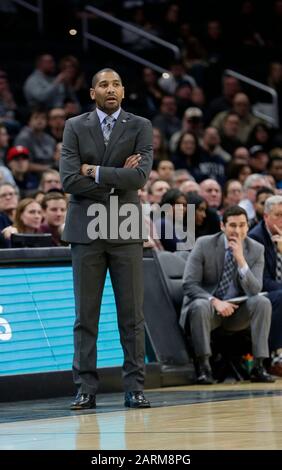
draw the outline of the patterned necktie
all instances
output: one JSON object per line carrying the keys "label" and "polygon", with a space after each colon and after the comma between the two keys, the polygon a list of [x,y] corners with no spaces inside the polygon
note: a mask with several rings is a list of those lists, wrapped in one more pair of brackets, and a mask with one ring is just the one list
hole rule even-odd
{"label": "patterned necktie", "polygon": [[230,249],[227,249],[227,252],[225,258],[223,271],[222,276],[217,289],[214,295],[220,299],[223,299],[225,295],[226,294],[231,282],[233,281],[236,267],[236,263],[233,255]]}
{"label": "patterned necktie", "polygon": [[277,251],[276,266],[276,279],[277,281],[281,281],[282,279],[282,255],[281,253]]}
{"label": "patterned necktie", "polygon": [[104,138],[104,142],[106,146],[107,146],[113,127],[115,120],[116,119],[112,116],[106,116],[103,121],[102,124],[102,130]]}

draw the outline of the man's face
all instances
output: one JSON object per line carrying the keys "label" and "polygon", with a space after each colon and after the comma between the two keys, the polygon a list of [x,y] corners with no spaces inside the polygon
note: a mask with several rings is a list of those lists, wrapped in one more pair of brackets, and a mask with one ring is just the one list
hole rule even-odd
{"label": "man's face", "polygon": [[218,208],[220,206],[222,197],[222,193],[221,189],[219,185],[216,181],[207,181],[205,182],[204,182],[200,185],[201,189],[201,194],[208,203],[209,206],[214,208]]}
{"label": "man's face", "polygon": [[62,185],[61,183],[59,174],[47,173],[44,176],[44,180],[42,186],[44,193],[46,193],[51,189],[57,189],[61,190],[62,189]]}
{"label": "man's face", "polygon": [[243,215],[239,215],[229,216],[225,224],[221,223],[221,228],[222,230],[225,234],[228,241],[234,239],[238,240],[242,242],[247,236],[248,228],[248,223],[245,215],[241,214]]}
{"label": "man's face", "polygon": [[109,115],[113,113],[118,110],[124,97],[124,88],[122,85],[121,80],[118,74],[114,72],[103,72],[99,74],[97,84],[96,82],[95,87],[90,89],[90,95],[92,99],[96,101],[97,107],[104,112]]}
{"label": "man's face", "polygon": [[158,181],[156,182],[155,182],[151,189],[151,193],[150,198],[152,203],[160,203],[162,197],[170,188],[169,184],[165,181]]}
{"label": "man's face", "polygon": [[268,214],[264,214],[264,218],[266,225],[269,230],[273,235],[278,233],[276,226],[280,230],[278,231],[282,231],[282,204],[277,204],[272,206],[271,210]]}
{"label": "man's face", "polygon": [[257,198],[257,199],[254,205],[257,216],[261,219],[263,218],[265,201],[270,197],[273,195],[269,193],[261,193]]}
{"label": "man's face", "polygon": [[174,171],[174,166],[172,162],[166,160],[161,162],[160,163],[158,167],[159,178],[163,179],[161,180],[169,181],[172,179]]}
{"label": "man's face", "polygon": [[16,209],[18,202],[18,196],[15,190],[12,186],[8,185],[3,185],[0,189],[0,211],[10,211]]}
{"label": "man's face", "polygon": [[22,155],[18,155],[20,156],[16,156],[9,162],[9,166],[13,173],[19,173],[24,174],[28,171],[29,165],[29,160],[28,156]]}
{"label": "man's face", "polygon": [[61,226],[65,221],[65,217],[67,206],[66,201],[63,199],[52,199],[47,202],[47,207],[44,213],[45,222],[50,226],[57,227]]}

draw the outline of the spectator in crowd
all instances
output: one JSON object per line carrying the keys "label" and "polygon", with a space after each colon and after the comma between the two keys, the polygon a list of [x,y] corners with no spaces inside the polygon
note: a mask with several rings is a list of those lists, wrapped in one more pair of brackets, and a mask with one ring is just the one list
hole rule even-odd
{"label": "spectator in crowd", "polygon": [[217,181],[211,178],[206,178],[208,179],[203,180],[200,184],[201,191],[200,194],[207,202],[210,208],[217,210],[219,209],[222,203],[222,191],[220,186]]}
{"label": "spectator in crowd", "polygon": [[31,171],[40,175],[44,171],[54,164],[54,154],[56,143],[55,139],[45,132],[47,122],[46,113],[40,110],[31,111],[30,119],[29,117],[28,125],[23,128],[15,140],[15,145],[21,145],[27,147],[30,153],[30,171]]}
{"label": "spectator in crowd", "polygon": [[237,148],[242,146],[242,142],[239,140],[238,136],[240,120],[239,116],[235,112],[231,111],[225,116],[223,123],[222,131],[220,132],[221,144],[222,148],[231,156]]}
{"label": "spectator in crowd", "polygon": [[263,278],[263,289],[267,291],[272,305],[272,318],[269,341],[270,349],[274,354],[271,369],[271,373],[282,376],[282,312],[281,308],[282,302],[282,196],[271,196],[266,201],[264,207],[264,218],[259,224],[250,231],[249,236],[256,240],[264,246],[264,254],[265,262]]}
{"label": "spectator in crowd", "polygon": [[255,217],[250,223],[249,221],[249,226],[250,230],[260,222],[263,220],[264,212],[265,201],[270,197],[274,195],[275,195],[274,190],[269,187],[266,186],[261,188],[256,192],[256,197],[254,205],[255,211]]}
{"label": "spectator in crowd", "polygon": [[26,233],[31,234],[40,233],[40,228],[42,220],[42,209],[40,204],[31,198],[25,198],[20,201],[16,209],[14,224],[7,227],[2,231],[5,239],[9,242],[12,234],[17,233]]}
{"label": "spectator in crowd", "polygon": [[[271,321],[271,303],[265,296],[259,296],[262,286],[264,260],[263,247],[258,243],[247,237],[248,221],[246,211],[237,205],[225,211],[221,226],[222,232],[211,236],[198,238],[188,258],[183,278],[184,298],[180,320],[180,324],[185,328],[188,319],[198,367],[197,374],[197,383],[202,384],[214,384],[209,358],[211,355],[210,336],[211,331],[219,326],[228,331],[236,331],[245,329],[250,324],[252,339],[252,347],[255,360],[250,377],[252,382],[272,383],[275,379],[266,372],[262,361],[269,356],[268,338]],[[248,299],[238,304],[228,300],[239,295],[246,295]]]}
{"label": "spectator in crowd", "polygon": [[171,158],[174,164],[176,169],[184,169],[188,171],[196,180],[201,180],[201,174],[199,168],[200,149],[199,145],[198,140],[195,134],[189,131],[186,131],[181,135],[177,146],[175,155]]}
{"label": "spectator in crowd", "polygon": [[[222,185],[225,183],[226,177],[225,173],[227,164],[227,159],[226,154],[220,146],[220,138],[217,129],[212,127],[209,127],[205,129],[202,142],[200,149],[200,155],[198,165],[200,172],[201,176],[196,181],[200,181],[206,178],[213,178],[217,180],[220,185]],[[229,155],[229,160],[231,158]]]}
{"label": "spectator in crowd", "polygon": [[252,171],[249,165],[244,163],[236,163],[232,160],[228,166],[226,173],[227,180],[232,179],[238,180],[242,185],[243,185],[247,177],[251,175]]}
{"label": "spectator in crowd", "polygon": [[177,116],[177,109],[176,100],[174,96],[166,95],[162,97],[160,107],[160,112],[152,119],[153,126],[158,128],[162,133],[168,143],[171,137],[171,136],[181,128],[181,120]]}
{"label": "spectator in crowd", "polygon": [[20,123],[16,119],[17,104],[11,90],[7,75],[4,71],[0,71],[0,121],[5,124],[10,133],[14,135],[19,131],[20,127]]}
{"label": "spectator in crowd", "polygon": [[224,75],[222,79],[222,95],[218,97],[213,99],[210,103],[207,110],[207,123],[210,123],[215,116],[220,113],[224,111],[228,111],[232,109],[232,105],[234,96],[240,91],[240,86],[239,82],[235,77]]}
{"label": "spectator in crowd", "polygon": [[170,186],[172,186],[174,173],[174,164],[169,160],[163,160],[159,162],[157,166],[157,171],[161,180],[166,181],[168,182]]}
{"label": "spectator in crowd", "polygon": [[250,155],[249,164],[251,168],[254,173],[260,173],[264,174],[266,172],[268,163],[269,161],[269,157],[268,155],[261,145],[252,146],[249,150]]}
{"label": "spectator in crowd", "polygon": [[159,238],[164,250],[174,252],[181,249],[186,240],[186,235],[187,223],[186,225],[187,200],[185,196],[179,189],[174,188],[168,190],[162,197],[160,204],[161,209],[160,216],[155,222],[156,228]]}
{"label": "spectator in crowd", "polygon": [[30,191],[36,189],[38,185],[38,180],[36,176],[29,171],[29,163],[30,159],[29,155],[29,151],[25,146],[18,145],[10,148],[7,154],[7,164],[10,169],[14,179],[16,186],[19,188],[21,197],[26,197]]}
{"label": "spectator in crowd", "polygon": [[0,123],[0,166],[6,165],[5,164],[5,159],[9,143],[9,134],[8,134],[6,126],[4,124]]}
{"label": "spectator in crowd", "polygon": [[63,132],[65,124],[66,118],[65,110],[62,108],[53,108],[49,110],[47,118],[47,125],[46,132],[50,135],[55,139],[57,143],[62,142]]}
{"label": "spectator in crowd", "polygon": [[182,183],[179,188],[181,192],[182,192],[187,195],[187,193],[195,193],[199,194],[200,192],[200,185],[194,181],[188,180]]}
{"label": "spectator in crowd", "polygon": [[175,170],[174,174],[173,183],[173,187],[175,187],[179,189],[182,184],[187,181],[195,181],[192,175],[185,169],[177,169],[179,170]]}
{"label": "spectator in crowd", "polygon": [[59,173],[57,170],[53,169],[48,169],[42,174],[39,186],[39,189],[43,191],[46,194],[48,191],[53,190],[57,190],[61,191],[62,189],[62,185]]}
{"label": "spectator in crowd", "polygon": [[236,148],[233,154],[232,162],[236,164],[241,164],[243,163],[247,165],[249,164],[249,160],[250,156],[249,151],[246,147],[242,146],[237,148]]}
{"label": "spectator in crowd", "polygon": [[165,140],[161,132],[158,128],[153,128],[153,167],[155,167],[159,161],[163,160],[167,160],[169,155],[168,154],[166,146]]}
{"label": "spectator in crowd", "polygon": [[0,233],[4,228],[13,224],[15,218],[15,214],[18,203],[19,196],[19,192],[17,187],[11,184],[7,183],[0,183]]}
{"label": "spectator in crowd", "polygon": [[67,201],[65,196],[61,193],[52,191],[46,194],[43,198],[41,204],[43,211],[44,222],[40,227],[40,233],[52,233],[52,246],[59,246],[65,244],[61,241],[61,237],[65,221],[66,212],[67,208]]}
{"label": "spectator in crowd", "polygon": [[68,83],[68,91],[70,91],[70,96],[75,99],[79,109],[78,112],[80,112],[80,104],[83,104],[88,101],[88,88],[85,79],[84,74],[81,69],[79,61],[75,56],[71,55],[66,55],[60,59],[59,64],[59,69],[61,73],[65,73],[68,78],[67,85]]}
{"label": "spectator in crowd", "polygon": [[169,144],[170,151],[174,154],[177,150],[180,138],[185,133],[190,132],[198,138],[202,136],[203,128],[203,113],[199,108],[195,107],[188,107],[183,115],[182,124],[181,129],[173,134],[170,139]]}
{"label": "spectator in crowd", "polygon": [[[233,105],[232,110],[237,113],[240,119],[238,135],[239,140],[244,144],[246,144],[251,132],[255,126],[257,124],[261,122],[261,120],[253,115],[251,111],[250,101],[248,96],[244,93],[237,93],[233,99]],[[211,125],[215,127],[220,131],[222,131],[223,123],[227,113],[226,111],[220,113],[215,116],[211,123]]]}
{"label": "spectator in crowd", "polygon": [[262,123],[257,123],[259,124],[255,125],[249,136],[248,142],[247,144],[249,148],[255,146],[261,146],[265,152],[269,152],[271,150],[272,146],[272,138],[271,134],[272,134],[271,130],[266,124]]}
{"label": "spectator in crowd", "polygon": [[244,191],[244,195],[243,199],[239,202],[240,207],[245,209],[248,215],[248,219],[250,223],[253,223],[253,219],[255,219],[255,210],[254,205],[256,197],[256,192],[260,189],[265,186],[269,186],[269,185],[266,179],[263,175],[257,173],[253,173],[248,177],[246,179],[243,186]]}
{"label": "spectator in crowd", "polygon": [[72,79],[72,75],[69,69],[62,71],[56,76],[54,76],[55,70],[55,61],[52,55],[48,54],[43,54],[38,57],[36,61],[36,68],[26,80],[24,84],[24,92],[27,103],[30,109],[37,107],[43,107],[46,109],[57,107],[63,107],[65,100],[69,98],[76,102],[76,97],[70,86],[70,83]]}
{"label": "spectator in crowd", "polygon": [[223,190],[223,205],[224,209],[226,209],[235,205],[238,205],[241,200],[243,197],[243,188],[241,183],[235,179],[229,179],[225,184]]}
{"label": "spectator in crowd", "polygon": [[279,156],[279,153],[275,154],[275,149],[273,149],[272,155],[269,161],[268,168],[268,173],[274,178],[276,187],[277,189],[282,190],[282,149]]}
{"label": "spectator in crowd", "polygon": [[171,190],[169,183],[166,181],[158,179],[154,181],[149,185],[148,189],[149,201],[151,204],[153,206],[160,203],[163,196],[170,188]]}

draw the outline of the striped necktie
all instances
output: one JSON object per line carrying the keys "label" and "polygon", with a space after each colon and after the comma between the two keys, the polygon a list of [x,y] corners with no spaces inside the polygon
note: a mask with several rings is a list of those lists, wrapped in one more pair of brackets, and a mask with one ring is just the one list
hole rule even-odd
{"label": "striped necktie", "polygon": [[113,116],[106,116],[103,121],[102,124],[102,130],[104,138],[104,142],[107,147],[107,145],[114,125],[115,119]]}
{"label": "striped necktie", "polygon": [[233,281],[236,267],[236,265],[234,257],[230,249],[227,249],[227,252],[225,256],[224,267],[221,279],[214,295],[220,299],[223,299],[232,281]]}

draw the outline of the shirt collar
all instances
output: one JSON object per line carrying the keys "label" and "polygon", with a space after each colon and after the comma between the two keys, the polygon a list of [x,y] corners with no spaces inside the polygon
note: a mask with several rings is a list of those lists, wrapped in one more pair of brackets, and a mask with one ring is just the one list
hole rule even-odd
{"label": "shirt collar", "polygon": [[[97,108],[96,107],[96,111],[100,122],[100,125],[108,115],[103,111]],[[116,121],[121,111],[121,108],[120,108],[115,112],[114,112],[111,116],[115,118]]]}

